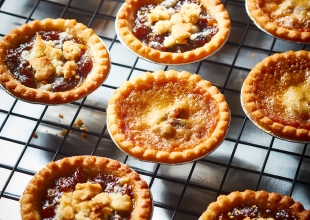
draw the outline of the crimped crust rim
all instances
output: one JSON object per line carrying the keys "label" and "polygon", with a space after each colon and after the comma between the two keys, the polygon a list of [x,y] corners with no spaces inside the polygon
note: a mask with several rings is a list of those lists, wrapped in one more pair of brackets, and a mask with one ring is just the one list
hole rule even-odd
{"label": "crimped crust rim", "polygon": [[283,53],[279,53],[269,56],[264,59],[253,68],[248,75],[243,84],[241,90],[241,94],[240,98],[242,107],[247,117],[259,128],[265,132],[269,134],[285,140],[296,142],[308,143],[310,140],[310,131],[305,129],[281,124],[272,120],[268,117],[263,114],[257,107],[255,103],[255,97],[251,89],[252,85],[255,81],[255,76],[262,74],[262,68],[267,66],[276,64],[278,60],[288,60],[293,58],[304,57],[310,60],[310,52],[302,50],[296,52],[292,51],[288,51]]}
{"label": "crimped crust rim", "polygon": [[202,214],[199,220],[216,220],[219,214],[220,214],[236,207],[243,204],[250,205],[257,205],[263,209],[276,209],[280,204],[282,209],[286,209],[292,214],[298,216],[300,220],[306,220],[310,218],[310,210],[305,210],[302,204],[299,202],[294,201],[291,197],[282,195],[278,193],[274,192],[269,192],[262,190],[257,191],[249,190],[242,191],[244,192],[236,191],[232,192],[227,195],[220,195],[215,202],[210,203],[206,210]]}
{"label": "crimped crust rim", "polygon": [[[112,139],[121,150],[127,154],[142,161],[155,162],[166,164],[176,164],[187,163],[201,158],[212,152],[214,150],[222,143],[227,134],[230,121],[230,110],[223,94],[221,94],[219,90],[208,81],[203,79],[196,74],[191,74],[185,71],[179,72],[174,70],[162,71],[164,70],[159,70],[152,73],[147,72],[141,76],[126,82],[119,88],[115,92],[109,101],[109,104],[107,110],[107,127]],[[207,92],[209,92],[218,105],[219,109],[219,119],[214,130],[204,142],[182,151],[169,151],[144,149],[143,147],[137,146],[132,141],[127,141],[124,135],[118,131],[116,123],[117,118],[115,116],[117,111],[115,103],[116,103],[120,94],[124,93],[128,94],[131,89],[134,89],[134,84],[137,83],[139,84],[145,82],[147,83],[149,73],[155,80],[159,78],[169,80],[169,77],[177,77],[195,82],[197,86],[205,88]],[[130,142],[130,145],[127,143]]]}
{"label": "crimped crust rim", "polygon": [[231,22],[230,21],[229,15],[224,6],[219,0],[211,1],[213,0],[200,0],[210,11],[215,18],[218,22],[219,29],[218,33],[211,38],[211,41],[206,44],[202,47],[197,48],[191,51],[180,53],[162,52],[147,46],[142,43],[132,34],[131,30],[130,17],[135,17],[134,13],[143,5],[152,3],[148,0],[143,1],[135,0],[127,0],[120,9],[117,15],[117,19],[115,24],[118,37],[123,44],[132,52],[136,54],[140,57],[145,59],[149,61],[161,64],[180,65],[195,62],[203,59],[213,54],[221,48],[225,43],[230,33]]}
{"label": "crimped crust rim", "polygon": [[[51,105],[65,104],[66,103],[72,102],[84,97],[97,89],[106,79],[110,71],[110,57],[109,52],[105,45],[92,29],[86,27],[84,24],[80,23],[73,19],[65,19],[59,18],[55,19],[49,18],[41,20],[35,20],[29,23],[24,24],[19,27],[13,29],[10,33],[3,37],[0,43],[0,83],[6,92],[15,97],[23,100],[27,102]],[[20,41],[25,41],[24,36],[28,37],[37,31],[42,30],[60,30],[64,31],[68,29],[75,34],[78,35],[77,37],[83,40],[88,48],[96,56],[93,56],[93,68],[82,84],[68,91],[60,92],[53,92],[31,88],[23,85],[10,74],[6,66],[5,59],[5,53],[6,49],[13,48],[19,45],[15,45],[23,42]]]}
{"label": "crimped crust rim", "polygon": [[306,31],[301,32],[296,30],[292,30],[284,27],[279,26],[268,19],[268,18],[261,10],[257,5],[257,0],[246,0],[245,3],[246,10],[249,16],[259,28],[271,35],[277,38],[298,43],[310,43],[310,32],[306,32]]}
{"label": "crimped crust rim", "polygon": [[129,184],[131,184],[135,199],[134,209],[134,213],[131,220],[147,220],[151,219],[153,208],[153,203],[150,191],[146,182],[142,179],[138,173],[133,170],[127,165],[116,160],[104,157],[94,156],[75,156],[71,157],[66,157],[57,161],[53,161],[49,163],[43,168],[37,172],[26,187],[20,200],[21,215],[23,220],[30,220],[41,219],[39,211],[41,208],[42,197],[50,184],[50,182],[59,178],[65,175],[70,175],[78,167],[82,167],[85,172],[91,173],[93,172],[111,174],[120,177],[129,177]]}

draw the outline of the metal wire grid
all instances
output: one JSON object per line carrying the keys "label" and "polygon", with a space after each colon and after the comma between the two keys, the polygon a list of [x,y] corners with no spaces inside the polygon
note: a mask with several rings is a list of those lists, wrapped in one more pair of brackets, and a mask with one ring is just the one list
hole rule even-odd
{"label": "metal wire grid", "polygon": [[[0,18],[2,22],[0,29],[1,37],[8,33],[11,29],[31,20],[52,17],[74,18],[95,30],[109,48],[112,60],[112,67],[109,77],[101,87],[89,96],[76,102],[59,106],[48,106],[31,104],[15,99],[0,88],[0,220],[20,219],[18,201],[25,187],[34,174],[48,162],[69,156],[87,154],[109,157],[127,164],[137,171],[148,182],[153,195],[154,203],[153,219],[197,219],[210,203],[220,194],[227,194],[232,191],[248,189],[274,191],[290,196],[304,204],[305,208],[310,209],[310,151],[306,144],[292,143],[274,138],[257,129],[244,115],[239,100],[241,85],[251,68],[265,57],[274,53],[302,49],[309,50],[309,46],[281,41],[270,36],[257,29],[252,23],[245,12],[244,1],[232,0],[223,1],[230,15],[232,22],[231,34],[225,46],[214,55],[200,62],[181,66],[164,66],[151,63],[138,58],[125,49],[117,39],[114,27],[115,16],[123,1],[113,0],[91,0],[87,1],[69,0],[9,0],[1,0],[0,5]],[[184,70],[201,75],[205,79],[209,80],[221,90],[225,96],[232,112],[232,118],[228,134],[221,146],[211,154],[196,162],[175,166],[162,165],[138,161],[124,154],[115,146],[107,132],[105,123],[107,102],[113,91],[126,80],[145,71],[153,71],[159,69],[169,69]],[[79,117],[90,131],[82,131],[73,125]],[[86,138],[81,134],[87,134]]]}

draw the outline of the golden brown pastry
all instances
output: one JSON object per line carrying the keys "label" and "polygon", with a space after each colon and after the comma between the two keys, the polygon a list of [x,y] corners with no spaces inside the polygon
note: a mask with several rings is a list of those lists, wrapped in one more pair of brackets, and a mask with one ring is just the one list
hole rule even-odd
{"label": "golden brown pastry", "polygon": [[299,51],[297,52],[289,51],[284,53],[275,54],[264,59],[254,67],[245,80],[241,92],[241,102],[244,110],[247,115],[259,128],[272,135],[288,140],[302,142],[310,142],[310,97],[309,93],[310,83],[310,53],[306,51]]}
{"label": "golden brown pastry", "polygon": [[218,0],[190,0],[186,1],[174,0],[127,0],[121,8],[117,16],[116,27],[119,39],[128,49],[144,59],[157,63],[168,64],[182,64],[194,62],[203,59],[217,51],[227,40],[230,30],[230,21],[228,13],[222,3]]}
{"label": "golden brown pastry", "polygon": [[152,218],[153,205],[150,191],[146,182],[140,178],[139,174],[134,171],[128,166],[117,161],[108,158],[92,156],[75,156],[62,159],[48,164],[36,174],[27,186],[20,200],[21,216],[23,220],[50,219],[89,219],[93,220],[98,219],[148,220]]}
{"label": "golden brown pastry", "polygon": [[275,37],[290,41],[296,42],[309,43],[310,41],[310,5],[308,0],[246,0],[246,8],[249,15],[256,25]]}
{"label": "golden brown pastry", "polygon": [[61,104],[75,101],[87,95],[92,92],[101,85],[106,78],[110,70],[110,63],[109,52],[103,43],[93,30],[74,20],[54,19],[47,18],[43,20],[35,20],[12,30],[10,33],[3,37],[0,43],[0,83],[7,92],[17,98],[34,103],[51,104]]}
{"label": "golden brown pastry", "polygon": [[160,70],[153,73],[147,72],[142,75],[124,83],[114,94],[109,101],[107,112],[107,125],[112,138],[120,149],[135,158],[147,161],[171,164],[183,163],[198,159],[212,152],[223,140],[227,132],[230,120],[230,112],[224,96],[219,90],[208,81],[203,79],[196,74],[191,74],[187,72],[178,72],[173,70],[165,71]]}
{"label": "golden brown pastry", "polygon": [[274,192],[258,191],[247,190],[243,192],[237,191],[233,192],[228,195],[220,195],[215,202],[213,202],[209,205],[207,209],[201,216],[199,220],[250,220],[254,219],[257,220],[306,220],[310,219],[310,210],[305,210],[303,206],[300,202],[295,202],[291,197],[287,196],[283,196],[279,194]]}

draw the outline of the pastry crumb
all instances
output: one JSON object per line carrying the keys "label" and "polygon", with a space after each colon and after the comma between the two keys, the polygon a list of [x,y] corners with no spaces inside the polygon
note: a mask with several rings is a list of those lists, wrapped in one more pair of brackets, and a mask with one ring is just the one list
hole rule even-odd
{"label": "pastry crumb", "polygon": [[[79,118],[75,121],[74,126],[82,131],[88,132],[89,131],[87,127],[85,125],[82,119],[80,118]],[[87,138],[88,136],[88,134],[83,132],[81,133],[82,137]]]}
{"label": "pastry crumb", "polygon": [[59,114],[59,118],[64,118],[64,115],[60,113]]}
{"label": "pastry crumb", "polygon": [[38,138],[38,137],[37,133],[34,133],[33,136],[33,138]]}
{"label": "pastry crumb", "polygon": [[60,133],[63,137],[66,133],[68,131],[66,130],[68,129],[62,129]]}

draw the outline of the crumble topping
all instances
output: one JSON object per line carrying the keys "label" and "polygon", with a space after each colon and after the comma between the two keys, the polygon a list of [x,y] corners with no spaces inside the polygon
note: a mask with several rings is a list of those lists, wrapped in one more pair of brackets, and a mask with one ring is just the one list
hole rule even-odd
{"label": "crumble topping", "polygon": [[176,101],[176,102],[164,109],[159,110],[155,109],[156,110],[150,112],[149,117],[150,119],[150,123],[152,127],[151,129],[153,132],[158,134],[162,136],[171,137],[175,136],[177,129],[178,129],[180,133],[180,130],[191,127],[191,120],[187,117],[189,117],[190,105],[187,101]]}
{"label": "crumble topping", "polygon": [[283,103],[286,107],[286,112],[290,115],[296,115],[304,119],[309,119],[310,117],[310,111],[309,113],[310,105],[310,95],[308,91],[309,91],[309,84],[305,82],[300,85],[288,87],[290,88],[284,93],[283,98]]}
{"label": "crumble topping", "polygon": [[171,12],[167,10],[164,6],[169,7],[174,6],[176,2],[171,3],[171,1],[165,1],[160,5],[155,7],[148,15],[148,20],[149,24],[153,24],[153,33],[161,34],[166,33],[171,33],[170,36],[165,37],[164,44],[165,47],[170,47],[176,44],[186,44],[188,38],[199,30],[196,25],[199,20],[199,17],[201,10],[200,6],[194,3],[186,4],[182,5],[180,12],[172,14]]}
{"label": "crumble topping", "polygon": [[[88,182],[86,183],[79,183],[75,186],[75,190],[72,192],[67,192],[62,195],[59,200],[59,204],[56,210],[56,214],[53,220],[64,219],[71,220],[75,219],[82,220],[94,220],[101,219],[106,220],[110,218],[113,213],[122,212],[129,212],[133,205],[131,199],[128,194],[123,194],[117,191],[117,187],[114,191],[116,192],[102,192],[102,188],[100,184],[97,184]],[[127,180],[120,180],[119,185],[126,184]],[[119,215],[114,214],[116,218]]]}
{"label": "crumble topping", "polygon": [[[76,42],[71,34],[67,32],[60,32],[59,35],[59,39],[54,40],[50,39],[43,40],[40,34],[36,35],[31,49],[23,49],[20,55],[20,61],[23,66],[27,71],[33,68],[34,72],[34,80],[36,80],[38,84],[38,89],[43,90],[52,91],[53,89],[51,79],[55,76],[64,78],[64,80],[69,80],[74,79],[78,82],[80,79],[80,75],[81,74],[77,75],[77,71],[83,67],[79,67],[83,54],[87,54],[87,47],[80,43]],[[62,82],[59,79],[58,82]]]}

